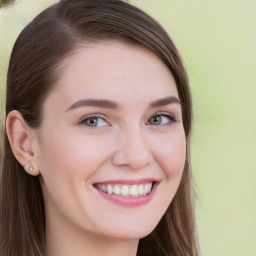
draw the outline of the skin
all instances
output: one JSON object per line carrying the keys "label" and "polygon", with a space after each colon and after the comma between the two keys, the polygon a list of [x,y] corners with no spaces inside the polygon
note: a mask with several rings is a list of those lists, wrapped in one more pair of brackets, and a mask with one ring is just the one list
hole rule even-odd
{"label": "skin", "polygon": [[[14,153],[23,166],[30,164],[34,167],[33,175],[39,174],[45,202],[46,216],[47,256],[86,255],[110,255],[131,256],[136,254],[139,239],[149,234],[155,227],[171,202],[179,185],[184,167],[186,152],[186,141],[182,122],[181,107],[176,101],[162,106],[148,107],[152,102],[168,97],[179,99],[174,78],[164,63],[150,51],[142,47],[118,41],[109,41],[91,45],[82,46],[67,58],[60,77],[43,105],[43,124],[36,130],[28,128],[17,111],[10,113],[7,119],[7,130]],[[124,206],[106,199],[92,185],[110,180],[135,180],[139,179],[151,179],[156,181],[157,187],[152,199],[148,203],[138,206]],[[70,108],[74,103],[84,99],[104,99],[113,101],[120,106],[115,110],[100,106],[82,106]],[[92,120],[96,126],[89,126],[88,116],[101,115]]]}

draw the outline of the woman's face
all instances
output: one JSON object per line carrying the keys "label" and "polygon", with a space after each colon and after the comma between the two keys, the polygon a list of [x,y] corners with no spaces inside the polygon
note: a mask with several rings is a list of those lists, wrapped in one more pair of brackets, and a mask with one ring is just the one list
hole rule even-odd
{"label": "woman's face", "polygon": [[179,185],[184,167],[186,152],[186,141],[182,121],[181,108],[174,78],[162,61],[147,49],[117,41],[110,41],[82,47],[66,60],[61,76],[43,106],[43,123],[37,131],[36,145],[38,166],[42,177],[41,182],[45,202],[47,223],[49,227],[54,224],[54,228],[65,230],[74,228],[85,233],[125,239],[140,238],[150,233],[158,223],[172,200]]}

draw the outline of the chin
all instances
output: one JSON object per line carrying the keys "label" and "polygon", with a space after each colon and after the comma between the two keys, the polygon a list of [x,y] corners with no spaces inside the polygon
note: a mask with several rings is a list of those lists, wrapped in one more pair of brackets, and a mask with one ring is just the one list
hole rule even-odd
{"label": "chin", "polygon": [[113,228],[110,229],[112,230],[105,230],[105,232],[103,231],[107,237],[112,238],[120,239],[125,240],[133,240],[140,239],[148,235],[154,230],[155,226],[151,225],[153,224],[151,222],[150,225],[144,225],[146,226],[140,225],[133,225],[123,226],[119,225]]}

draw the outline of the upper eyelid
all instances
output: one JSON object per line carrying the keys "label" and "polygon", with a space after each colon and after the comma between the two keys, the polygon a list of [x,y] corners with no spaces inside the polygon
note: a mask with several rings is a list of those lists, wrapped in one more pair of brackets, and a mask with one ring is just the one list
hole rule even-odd
{"label": "upper eyelid", "polygon": [[150,116],[148,119],[153,118],[151,117],[160,115],[161,117],[161,115],[166,116],[168,116],[176,120],[177,119],[176,116],[178,115],[169,112],[163,111],[159,111],[161,112],[157,112]]}
{"label": "upper eyelid", "polygon": [[174,114],[173,114],[169,112],[163,111],[159,111],[161,112],[157,112],[150,116],[153,117],[151,116],[161,115],[165,115],[174,117]]}
{"label": "upper eyelid", "polygon": [[94,117],[101,118],[105,120],[107,123],[106,117],[105,119],[104,115],[97,113],[93,113],[95,114],[90,114],[86,115],[79,119],[79,123],[84,121],[86,119],[92,117],[90,118]]}

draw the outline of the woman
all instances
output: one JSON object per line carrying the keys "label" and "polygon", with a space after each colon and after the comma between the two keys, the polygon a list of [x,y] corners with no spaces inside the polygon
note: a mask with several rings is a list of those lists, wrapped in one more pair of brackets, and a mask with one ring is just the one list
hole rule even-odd
{"label": "woman", "polygon": [[192,115],[190,95],[187,76],[181,59],[174,44],[160,25],[141,10],[120,0],[63,0],[40,13],[21,33],[14,46],[8,70],[6,107],[6,125],[1,182],[1,255],[63,255],[173,255],[199,255],[194,212],[194,186],[189,161],[189,139]]}

